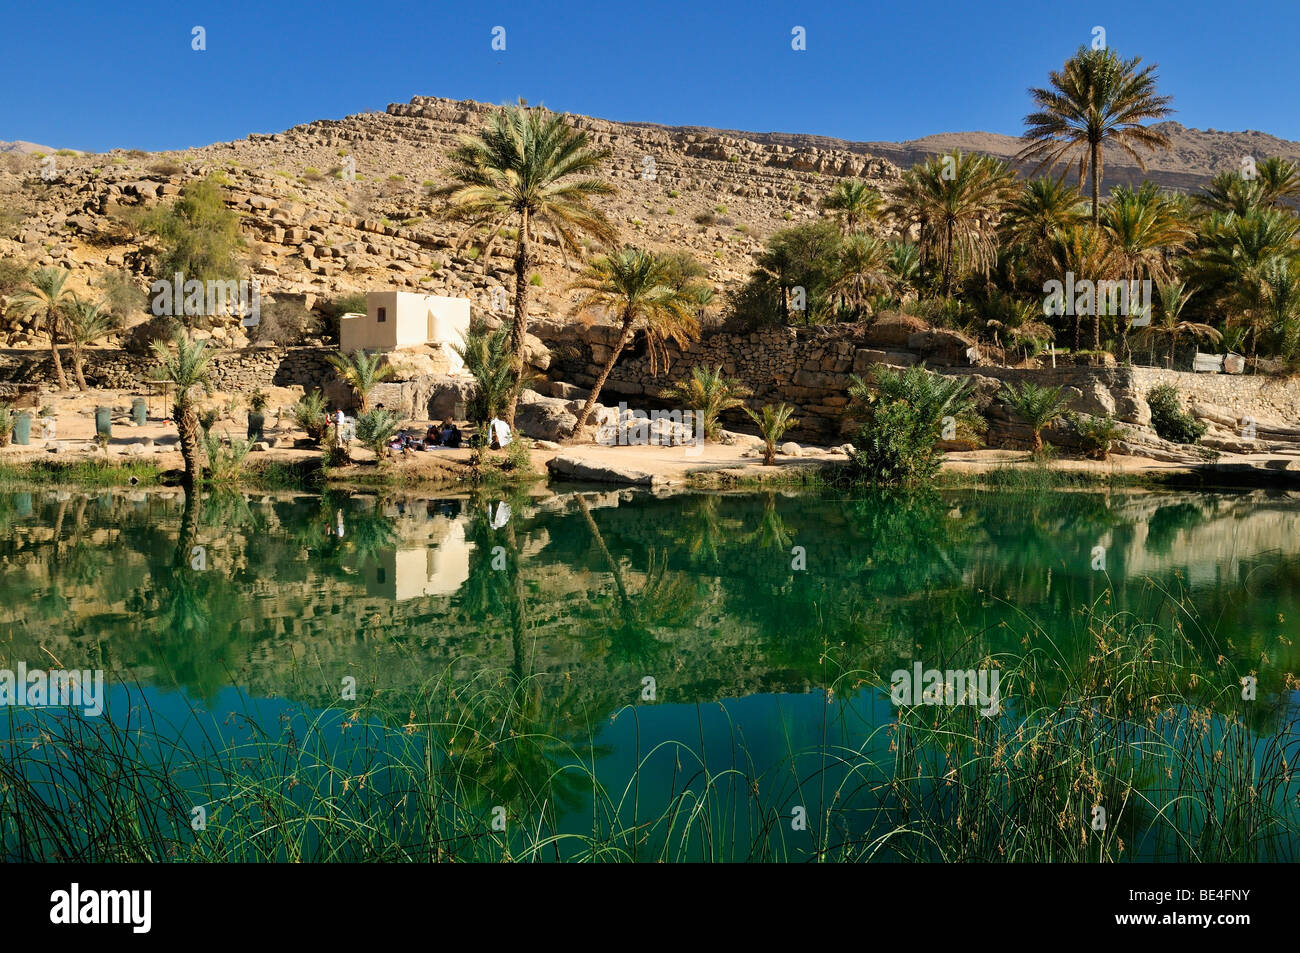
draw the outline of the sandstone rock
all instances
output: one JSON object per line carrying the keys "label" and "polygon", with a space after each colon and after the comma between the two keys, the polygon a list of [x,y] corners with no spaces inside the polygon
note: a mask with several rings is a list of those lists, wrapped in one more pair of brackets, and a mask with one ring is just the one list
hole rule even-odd
{"label": "sandstone rock", "polygon": [[525,435],[537,439],[555,441],[566,439],[576,429],[577,417],[570,410],[570,402],[559,398],[547,397],[530,390],[525,390],[521,395],[516,411],[515,423],[518,430]]}
{"label": "sandstone rock", "polygon": [[793,456],[797,457],[803,455],[804,452],[800,445],[794,442],[786,442],[779,447],[780,454],[787,456]]}

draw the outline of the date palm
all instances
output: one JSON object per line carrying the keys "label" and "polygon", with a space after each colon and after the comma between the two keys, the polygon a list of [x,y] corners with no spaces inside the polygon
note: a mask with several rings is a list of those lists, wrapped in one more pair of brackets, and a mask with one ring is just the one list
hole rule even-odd
{"label": "date palm", "polygon": [[1196,205],[1208,212],[1225,214],[1246,215],[1260,207],[1265,201],[1263,185],[1258,177],[1248,178],[1238,171],[1217,173],[1195,196]]}
{"label": "date palm", "polygon": [[942,265],[942,294],[949,298],[959,264],[986,273],[996,256],[997,244],[995,231],[990,224],[1012,193],[1012,175],[1005,164],[989,156],[962,153],[955,150],[908,170],[894,194],[893,208],[904,220],[922,225],[922,242],[931,242]]}
{"label": "date palm", "polygon": [[[557,242],[563,254],[581,254],[580,238],[588,236],[605,245],[616,239],[616,228],[591,203],[591,198],[611,194],[615,188],[599,179],[582,177],[596,170],[611,150],[591,147],[588,134],[570,127],[564,118],[541,108],[530,109],[521,105],[506,107],[492,114],[486,126],[475,136],[462,136],[450,156],[449,185],[435,193],[447,199],[447,214],[470,225],[462,241],[485,230],[484,265],[494,244],[507,228],[513,228],[515,282],[510,347],[515,374],[522,377],[528,318],[529,269],[534,259],[534,246],[547,235]],[[506,407],[505,420],[513,426],[517,396]]]}
{"label": "date palm", "polygon": [[855,314],[860,314],[865,301],[877,294],[894,294],[898,283],[891,267],[892,248],[886,241],[860,232],[855,232],[847,236],[842,246],[829,292],[840,296],[852,306]]}
{"label": "date palm", "polygon": [[617,252],[595,258],[570,289],[582,291],[577,303],[578,310],[599,309],[616,316],[619,323],[619,335],[578,417],[574,433],[580,431],[586,424],[602,389],[620,356],[638,330],[645,334],[649,345],[653,374],[658,355],[670,340],[682,346],[699,335],[697,312],[703,287],[692,281],[674,282],[665,259],[654,253],[626,246]]}
{"label": "date palm", "polygon": [[1261,188],[1263,202],[1276,208],[1284,207],[1287,200],[1300,198],[1300,164],[1275,156],[1266,158],[1257,165],[1256,176]]}
{"label": "date palm", "polygon": [[359,349],[350,356],[342,354],[330,356],[329,360],[344,382],[353,390],[358,402],[358,414],[365,414],[369,409],[369,395],[377,384],[392,377],[393,371],[391,365],[379,366],[383,355],[379,352],[369,353]]}
{"label": "date palm", "polygon": [[793,417],[794,408],[784,403],[774,406],[769,404],[761,407],[761,415],[746,406],[745,411],[758,426],[764,443],[763,465],[768,466],[773,465],[777,445],[786,433],[799,425],[800,421]]}
{"label": "date palm", "polygon": [[854,232],[877,217],[883,208],[883,201],[879,192],[860,179],[846,179],[836,183],[822,201],[822,207],[831,212],[845,234]]}
{"label": "date palm", "polygon": [[1261,270],[1261,303],[1265,319],[1277,338],[1282,357],[1289,360],[1295,353],[1300,342],[1300,264],[1295,259],[1278,256],[1267,261]]}
{"label": "date palm", "polygon": [[679,401],[684,408],[702,414],[705,439],[716,440],[721,438],[720,414],[743,405],[743,398],[750,396],[750,391],[737,380],[724,377],[720,365],[713,368],[702,366],[692,367],[689,378],[667,390],[664,395],[665,399]]}
{"label": "date palm", "polygon": [[187,491],[194,489],[201,481],[203,468],[200,445],[200,425],[196,408],[196,389],[208,390],[210,386],[210,368],[211,352],[207,351],[206,341],[195,341],[181,331],[177,331],[169,346],[165,341],[152,341],[152,348],[159,363],[154,379],[171,382],[176,387],[173,416],[178,432],[185,469],[184,481]]}
{"label": "date palm", "polygon": [[1012,196],[1005,209],[999,228],[1009,243],[1041,248],[1058,232],[1082,223],[1085,217],[1083,199],[1078,189],[1060,180],[1045,177],[1029,180]]}
{"label": "date palm", "polygon": [[1041,386],[1028,379],[1019,384],[1006,383],[1000,396],[1005,404],[1009,407],[1030,427],[1032,434],[1032,450],[1036,455],[1043,450],[1041,431],[1064,414],[1068,400],[1063,387]]}
{"label": "date palm", "polygon": [[1113,50],[1080,48],[1060,69],[1049,74],[1049,88],[1031,88],[1029,92],[1038,110],[1026,116],[1025,145],[1016,157],[1018,161],[1037,161],[1034,174],[1065,161],[1066,167],[1077,166],[1079,186],[1089,177],[1093,226],[1100,225],[1100,202],[1103,171],[1103,145],[1110,144],[1125,152],[1145,171],[1145,159],[1138,149],[1171,148],[1169,137],[1142,122],[1163,119],[1170,114],[1171,97],[1157,95],[1155,64],[1140,68],[1141,57],[1123,60]]}
{"label": "date palm", "polygon": [[84,348],[106,336],[115,326],[115,319],[106,302],[91,302],[80,298],[74,293],[66,310],[66,336],[71,346],[74,375],[80,390],[84,392],[89,390],[83,374]]}
{"label": "date palm", "polygon": [[1223,339],[1220,332],[1208,324],[1182,320],[1181,314],[1194,292],[1186,287],[1183,281],[1158,284],[1156,300],[1158,306],[1156,316],[1149,325],[1139,330],[1139,336],[1153,343],[1161,337],[1167,338],[1169,343],[1166,368],[1173,369],[1177,338],[1183,335],[1215,341]]}
{"label": "date palm", "polygon": [[28,289],[20,292],[11,298],[10,307],[15,313],[36,315],[43,312],[45,327],[50,338],[50,345],[53,368],[58,386],[61,391],[67,391],[68,385],[62,363],[59,345],[62,310],[70,298],[72,292],[64,287],[70,272],[63,268],[41,268],[30,276]]}
{"label": "date palm", "polygon": [[[1117,279],[1121,265],[1107,231],[1085,223],[1057,233],[1050,244],[1050,256],[1061,281],[1068,271],[1074,273],[1076,282],[1085,279],[1093,282]],[[1093,351],[1101,351],[1101,307],[1093,306]],[[1074,310],[1074,353],[1079,352],[1082,317],[1076,306]]]}
{"label": "date palm", "polygon": [[[1195,237],[1194,231],[1178,203],[1165,195],[1152,183],[1144,182],[1137,190],[1124,185],[1113,190],[1112,199],[1104,211],[1103,224],[1115,253],[1117,266],[1123,278],[1133,281],[1145,279],[1163,281],[1170,277],[1169,255],[1185,250]],[[1128,340],[1129,321],[1117,316],[1120,334],[1119,359],[1129,360]]]}

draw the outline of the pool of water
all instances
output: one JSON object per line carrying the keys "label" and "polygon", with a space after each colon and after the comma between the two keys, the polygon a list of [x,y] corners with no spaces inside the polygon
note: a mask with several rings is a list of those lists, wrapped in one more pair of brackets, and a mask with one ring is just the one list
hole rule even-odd
{"label": "pool of water", "polygon": [[[1245,676],[1257,683],[1241,713],[1251,757],[1296,759],[1293,621],[1300,614],[1300,498],[1278,493],[1010,492],[958,491],[913,495],[803,491],[677,494],[598,490],[535,498],[220,494],[200,500],[142,492],[48,491],[0,496],[0,666],[105,672],[106,718],[124,724],[146,709],[160,737],[221,744],[257,731],[306,745],[313,732],[356,738],[385,720],[370,710],[350,721],[347,710],[380,699],[417,740],[427,729],[415,711],[437,692],[441,749],[464,759],[481,736],[500,729],[503,745],[484,756],[471,800],[490,823],[495,809],[516,823],[541,810],[558,833],[659,818],[653,832],[621,842],[627,856],[725,856],[819,857],[831,841],[860,843],[918,806],[890,789],[892,773],[913,768],[900,760],[891,681],[899,670],[1008,670],[1033,657],[1035,677],[1006,683],[997,722],[1012,727],[1035,707],[1061,705],[1081,672],[1113,648],[1098,627],[1166,633],[1211,665],[1189,690],[1226,694]],[[463,739],[450,724],[452,685],[515,691],[509,726],[488,716]],[[708,787],[711,822],[683,835],[663,813],[697,796]],[[1133,810],[1129,856],[1178,854],[1168,837],[1143,839],[1141,810]],[[6,741],[9,757],[38,730],[11,706]],[[1154,735],[1169,740],[1198,713],[1188,705],[1164,714]],[[944,803],[941,779],[926,786],[930,811],[964,810]],[[1296,796],[1288,777],[1269,795],[1286,812]],[[1284,831],[1275,850],[1294,858],[1295,838]],[[367,757],[339,745],[325,760]],[[518,737],[548,739],[524,752]],[[177,774],[200,785],[201,771]]]}

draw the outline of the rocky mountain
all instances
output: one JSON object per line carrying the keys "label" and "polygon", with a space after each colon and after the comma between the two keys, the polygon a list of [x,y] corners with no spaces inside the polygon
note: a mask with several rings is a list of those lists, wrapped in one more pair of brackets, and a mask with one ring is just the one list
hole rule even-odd
{"label": "rocky mountain", "polygon": [[[0,154],[0,257],[72,269],[71,288],[83,290],[110,270],[128,271],[143,288],[149,273],[147,241],[124,219],[124,210],[172,200],[188,181],[215,173],[226,187],[226,202],[242,216],[250,270],[261,279],[264,295],[299,297],[308,307],[349,292],[394,288],[470,297],[477,307],[490,310],[494,289],[512,287],[511,262],[505,245],[486,253],[466,242],[460,225],[444,220],[432,191],[445,183],[446,156],[459,135],[479,129],[493,105],[417,96],[383,111],[307,123],[284,131],[180,152],[152,153],[118,150],[103,154],[55,154],[54,175],[20,143]],[[612,151],[602,173],[619,191],[601,203],[628,243],[689,252],[706,265],[718,293],[742,282],[765,238],[782,227],[818,218],[820,197],[841,177],[858,176],[883,189],[915,160],[953,146],[1010,156],[1018,146],[1014,138],[983,133],[950,133],[905,143],[861,143],[808,135],[762,133],[617,122],[575,115],[570,120]],[[1300,157],[1300,145],[1255,132],[1235,133],[1194,130],[1166,122],[1176,148],[1151,161],[1151,178],[1173,187],[1194,188],[1219,169],[1236,168],[1241,155]],[[572,266],[555,247],[544,247],[532,281],[536,316],[570,317]],[[37,344],[41,338],[31,325],[0,319],[0,344]],[[1141,175],[1126,157],[1107,155],[1107,181]],[[216,342],[236,346],[248,343],[234,327]]]}

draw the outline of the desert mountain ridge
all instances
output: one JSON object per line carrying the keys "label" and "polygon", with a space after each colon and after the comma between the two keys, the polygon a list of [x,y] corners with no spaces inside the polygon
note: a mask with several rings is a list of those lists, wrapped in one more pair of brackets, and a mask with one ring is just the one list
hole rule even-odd
{"label": "desert mountain ridge", "polygon": [[[144,289],[152,279],[149,238],[132,231],[123,210],[172,201],[188,181],[216,174],[228,205],[240,215],[250,273],[259,278],[265,294],[299,296],[308,309],[320,301],[365,290],[394,289],[469,297],[478,308],[488,307],[496,288],[511,288],[513,276],[507,243],[486,251],[466,244],[463,226],[445,219],[433,190],[446,183],[447,156],[461,134],[476,132],[496,105],[419,96],[380,111],[309,122],[288,129],[182,151],[55,154],[54,176],[32,148],[0,149],[0,257],[71,270],[70,289],[89,289],[109,271],[127,272]],[[839,178],[854,176],[885,190],[916,160],[952,147],[1009,158],[1019,146],[1015,137],[981,133],[944,133],[905,143],[850,142],[822,136],[617,122],[570,113],[569,120],[611,153],[598,173],[617,190],[598,204],[620,231],[620,240],[658,250],[687,252],[706,266],[710,282],[721,297],[744,281],[766,239],[777,230],[821,217],[820,200]],[[1168,187],[1196,189],[1217,171],[1239,168],[1241,155],[1300,157],[1300,145],[1258,132],[1225,133],[1164,123],[1175,148],[1150,159],[1148,177]],[[534,317],[572,320],[574,265],[553,246],[543,245],[531,280]],[[35,345],[41,332],[0,316],[0,344]],[[1106,155],[1107,185],[1143,177],[1125,155]],[[242,347],[241,331],[233,328],[225,343]]]}

